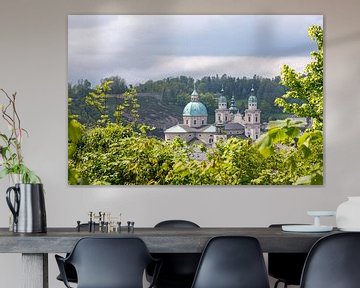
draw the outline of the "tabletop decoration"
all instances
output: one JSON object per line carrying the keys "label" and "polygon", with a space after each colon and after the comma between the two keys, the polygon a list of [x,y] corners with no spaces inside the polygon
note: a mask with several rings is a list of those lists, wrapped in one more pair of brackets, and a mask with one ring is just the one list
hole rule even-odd
{"label": "tabletop decoration", "polygon": [[46,232],[46,217],[44,192],[40,177],[36,175],[34,171],[30,170],[24,162],[24,158],[22,154],[22,142],[24,135],[28,135],[27,131],[22,126],[21,120],[16,107],[16,92],[11,95],[1,88],[0,91],[5,98],[5,104],[1,104],[1,115],[8,128],[8,133],[1,131],[0,136],[0,162],[0,179],[8,176],[11,180],[12,186],[7,189],[6,194],[6,200],[12,215],[12,220],[9,224],[9,229],[15,232],[29,233],[36,232]]}
{"label": "tabletop decoration", "polygon": [[338,228],[343,231],[360,231],[360,196],[351,196],[353,197],[348,197],[347,201],[342,202],[337,208],[336,213],[336,223]]}
{"label": "tabletop decoration", "polygon": [[314,217],[314,220],[313,224],[290,225],[282,225],[282,230],[288,232],[315,232],[313,233],[320,232],[329,232],[333,230],[333,227],[328,225],[321,225],[320,222],[320,217],[332,216],[336,216],[336,212],[332,211],[309,211],[306,213],[310,216]]}

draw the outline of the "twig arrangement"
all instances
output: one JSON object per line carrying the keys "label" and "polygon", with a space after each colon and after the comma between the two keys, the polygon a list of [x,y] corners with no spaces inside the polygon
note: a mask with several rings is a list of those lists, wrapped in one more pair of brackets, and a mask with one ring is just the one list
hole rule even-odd
{"label": "twig arrangement", "polygon": [[25,166],[21,148],[22,140],[24,133],[28,135],[27,131],[21,127],[21,120],[17,111],[16,104],[16,92],[11,95],[1,88],[0,87],[0,92],[4,95],[7,100],[7,105],[1,105],[1,115],[7,124],[10,132],[10,136],[5,133],[0,133],[0,139],[4,142],[0,146],[1,165],[3,169],[0,172],[0,178],[3,178],[7,175],[12,174],[16,174],[20,176],[20,181],[24,183],[36,183],[41,182],[39,177],[35,173]]}

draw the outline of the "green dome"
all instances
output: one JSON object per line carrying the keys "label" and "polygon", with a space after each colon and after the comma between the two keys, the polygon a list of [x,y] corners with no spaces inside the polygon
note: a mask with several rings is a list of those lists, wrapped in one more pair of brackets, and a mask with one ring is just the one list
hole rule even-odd
{"label": "green dome", "polygon": [[221,103],[225,103],[226,105],[227,101],[227,100],[225,96],[220,96],[218,100],[219,105]]}
{"label": "green dome", "polygon": [[205,105],[200,102],[189,102],[185,107],[183,111],[183,116],[207,116],[208,114]]}
{"label": "green dome", "polygon": [[248,100],[248,103],[257,103],[257,99],[256,96],[252,95],[251,95]]}
{"label": "green dome", "polygon": [[252,103],[257,104],[257,99],[255,95],[254,94],[254,89],[252,86],[250,95],[248,101],[249,105],[250,104]]}
{"label": "green dome", "polygon": [[230,113],[235,114],[236,114],[238,109],[236,108],[234,94],[231,99],[231,105],[229,109]]}

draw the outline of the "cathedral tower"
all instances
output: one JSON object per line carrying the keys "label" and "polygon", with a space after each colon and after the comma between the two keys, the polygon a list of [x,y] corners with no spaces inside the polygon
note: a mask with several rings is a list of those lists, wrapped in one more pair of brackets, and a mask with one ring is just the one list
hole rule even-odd
{"label": "cathedral tower", "polygon": [[218,109],[215,110],[215,123],[216,125],[220,124],[224,124],[228,123],[231,119],[231,117],[229,109],[227,107],[227,100],[225,96],[223,95],[224,89],[221,90],[221,95],[218,100]]}
{"label": "cathedral tower", "polygon": [[244,120],[245,124],[245,136],[249,137],[254,140],[258,139],[260,135],[260,116],[261,112],[257,107],[257,99],[255,95],[254,94],[254,88],[252,88],[251,91],[250,95],[248,99],[248,109],[245,110]]}

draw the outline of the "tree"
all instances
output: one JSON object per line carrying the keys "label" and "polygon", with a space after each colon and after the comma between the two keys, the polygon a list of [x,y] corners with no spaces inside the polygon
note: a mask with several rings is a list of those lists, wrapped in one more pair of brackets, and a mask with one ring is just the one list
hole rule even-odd
{"label": "tree", "polygon": [[68,97],[72,99],[72,105],[68,105],[69,112],[73,114],[78,115],[77,120],[83,124],[87,123],[88,124],[95,121],[93,116],[96,116],[96,111],[94,108],[90,107],[85,103],[85,99],[88,94],[92,91],[91,87],[91,83],[86,79],[84,80],[80,80],[75,84],[68,83]]}
{"label": "tree", "polygon": [[[129,125],[125,126],[110,123],[105,127],[98,127],[90,129],[83,135],[75,153],[69,164],[71,171],[76,171],[77,175],[81,175],[77,182],[71,184],[112,185],[152,185],[156,184],[165,185],[228,185],[251,184],[251,180],[258,177],[265,163],[264,159],[248,140],[244,140],[233,138],[220,142],[212,149],[208,150],[204,147],[188,146],[185,142],[178,138],[173,141],[163,141],[134,131]],[[207,160],[200,161],[192,157],[192,153],[199,149],[207,155]]]}
{"label": "tree", "polygon": [[[136,123],[137,122],[139,118],[138,109],[140,107],[138,103],[137,94],[136,90],[133,88],[131,88],[123,94],[123,100],[122,104],[117,105],[114,114],[116,122],[120,125],[125,125],[130,124],[130,126],[135,127]],[[126,122],[125,118],[127,118]]]}
{"label": "tree", "polygon": [[313,25],[308,30],[309,37],[317,43],[317,51],[311,52],[311,57],[313,60],[311,63],[307,64],[303,73],[298,73],[292,68],[287,65],[283,66],[281,74],[281,83],[289,88],[288,92],[275,100],[276,105],[283,108],[284,112],[296,115],[300,117],[308,117],[313,119],[313,128],[321,130],[323,126],[323,31],[321,27]]}
{"label": "tree", "polygon": [[105,81],[98,85],[96,86],[95,90],[91,92],[85,97],[85,101],[88,105],[93,107],[97,110],[100,115],[100,119],[97,120],[101,124],[105,124],[109,122],[108,108],[107,105],[108,94],[111,90],[111,86],[112,82],[110,81]]}
{"label": "tree", "polygon": [[102,83],[107,82],[111,82],[110,89],[111,87],[111,93],[113,94],[117,94],[119,95],[123,93],[128,89],[126,83],[125,79],[122,78],[118,76],[113,76],[105,78],[100,82]]}
{"label": "tree", "polygon": [[268,132],[263,134],[255,144],[262,155],[269,158],[267,169],[263,171],[262,176],[254,181],[258,184],[266,184],[267,180],[273,183],[279,181],[283,183],[300,185],[301,184],[323,184],[323,134],[322,130],[323,126],[323,32],[321,26],[311,26],[308,30],[309,37],[316,42],[318,50],[311,52],[312,63],[307,64],[303,73],[297,73],[287,65],[283,66],[281,77],[282,83],[290,89],[283,96],[276,99],[274,103],[283,108],[284,112],[290,113],[296,116],[310,118],[312,119],[312,126],[303,133],[301,129],[303,125],[301,122],[288,119],[281,121],[276,121],[269,126]]}
{"label": "tree", "polygon": [[208,110],[208,114],[213,113],[215,112],[213,111],[217,108],[218,104],[218,101],[214,94],[212,93],[206,92],[208,93],[200,94],[200,101],[205,105]]}

